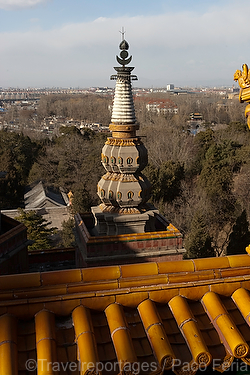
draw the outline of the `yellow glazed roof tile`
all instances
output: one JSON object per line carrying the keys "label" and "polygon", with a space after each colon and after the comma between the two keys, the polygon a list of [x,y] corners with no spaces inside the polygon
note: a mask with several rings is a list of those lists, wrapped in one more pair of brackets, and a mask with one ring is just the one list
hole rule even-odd
{"label": "yellow glazed roof tile", "polygon": [[142,241],[147,240],[171,238],[172,237],[176,238],[178,237],[182,238],[182,235],[177,229],[172,226],[169,226],[167,231],[163,231],[151,232],[132,234],[122,234],[114,236],[106,236],[90,237],[88,240],[88,244],[98,244],[118,242]]}
{"label": "yellow glazed roof tile", "polygon": [[117,289],[118,287],[118,281],[112,280],[110,281],[102,281],[97,283],[99,284],[93,283],[86,284],[82,283],[77,285],[68,286],[67,290],[69,294],[73,293],[91,291],[97,291],[104,290]]}
{"label": "yellow glazed roof tile", "polygon": [[28,290],[26,289],[25,291],[21,290],[15,290],[15,298],[22,298],[26,299],[40,297],[50,296],[54,296],[55,294],[59,295],[63,295],[67,293],[67,286],[65,285],[56,285],[58,286],[48,287],[42,287],[38,289]]}
{"label": "yellow glazed roof tile", "polygon": [[[150,300],[145,300],[138,306],[138,310],[149,341],[156,356],[159,364],[162,369],[170,369],[173,367],[176,357],[170,343],[166,333],[160,316],[154,303]],[[160,342],[159,337],[162,337]]]}
{"label": "yellow glazed roof tile", "polygon": [[206,270],[204,271],[199,271],[191,273],[180,273],[170,274],[168,275],[169,283],[178,283],[193,282],[201,280],[205,280],[212,279],[214,278],[214,274],[213,270]]}
{"label": "yellow glazed roof tile", "polygon": [[230,267],[234,268],[237,267],[249,267],[250,265],[250,255],[246,254],[247,255],[243,254],[241,255],[237,255],[227,256],[227,257],[229,261]]}
{"label": "yellow glazed roof tile", "polygon": [[202,299],[202,303],[212,322],[221,338],[223,343],[228,350],[230,354],[237,358],[245,357],[249,351],[249,346],[237,327],[237,326],[222,302],[218,295],[213,292],[208,292]]}
{"label": "yellow glazed roof tile", "polygon": [[121,268],[121,274],[123,278],[131,277],[136,276],[136,277],[139,276],[157,275],[158,274],[158,270],[157,263],[141,263],[137,264],[127,265],[122,265]]}
{"label": "yellow glazed roof tile", "polygon": [[145,285],[131,286],[129,289],[129,291],[133,293],[136,292],[141,292],[146,290],[146,291],[150,292],[152,290],[156,291],[157,290],[161,290],[167,286],[168,284],[164,282],[164,283],[159,282],[159,279],[156,280],[158,281],[150,285],[145,283]]}
{"label": "yellow glazed roof tile", "polygon": [[40,307],[41,310],[44,306],[43,302],[42,304],[38,307],[38,305],[32,312],[32,314],[29,313],[29,307],[26,302],[26,304],[18,305],[19,306],[15,305],[7,306],[6,311],[9,314],[20,317],[22,319],[28,319],[32,316],[34,316],[39,310],[39,308]]}
{"label": "yellow glazed roof tile", "polygon": [[113,344],[115,348],[117,358],[119,365],[120,372],[126,371],[126,366],[131,366],[138,361],[134,346],[132,340],[130,332],[124,311],[121,305],[115,303],[108,306],[105,310],[105,314],[107,318],[108,323]]}
{"label": "yellow glazed roof tile", "polygon": [[119,286],[122,288],[142,287],[153,285],[166,284],[168,281],[167,277],[164,275],[155,276],[153,275],[154,276],[149,276],[146,278],[142,279],[141,277],[121,278],[119,281]]}
{"label": "yellow glazed roof tile", "polygon": [[3,301],[13,299],[14,295],[12,291],[11,292],[3,293],[0,294],[0,302],[1,300]]}
{"label": "yellow glazed roof tile", "polygon": [[179,289],[179,294],[184,297],[188,299],[195,300],[200,300],[203,296],[206,293],[210,290],[208,285],[199,286],[201,285],[198,286],[194,286],[191,288],[187,286],[186,287],[184,286]]}
{"label": "yellow glazed roof tile", "polygon": [[184,261],[158,262],[158,266],[159,272],[160,274],[164,273],[168,274],[169,273],[188,272],[193,272],[194,270],[194,264],[193,260],[182,260]]}
{"label": "yellow glazed roof tile", "polygon": [[109,296],[104,295],[104,296],[93,297],[89,298],[85,298],[81,299],[81,303],[85,306],[91,309],[98,310],[96,311],[103,310],[110,304],[115,302],[115,295],[107,295]]}
{"label": "yellow glazed roof tile", "polygon": [[106,267],[98,267],[98,272],[94,272],[92,268],[89,268],[81,269],[83,282],[88,282],[100,280],[110,280],[114,279],[114,280],[119,278],[121,274],[120,267],[118,266],[108,266]]}
{"label": "yellow glazed roof tile", "polygon": [[179,288],[168,288],[170,289],[156,290],[149,291],[149,298],[153,301],[164,304],[170,302],[168,301],[174,297],[174,296],[179,295]]}
{"label": "yellow glazed roof tile", "polygon": [[248,277],[245,278],[245,276],[241,282],[241,287],[246,289],[249,290],[250,290],[250,278]]}
{"label": "yellow glazed roof tile", "polygon": [[[58,361],[65,364],[71,362],[77,364],[78,358],[83,363],[97,361],[117,367],[111,374],[117,375],[129,371],[128,365],[145,363],[149,366],[143,375],[159,373],[161,367],[174,370],[176,374],[185,374],[185,369],[189,369],[193,375],[200,368],[213,367],[220,371],[227,369],[235,358],[250,363],[249,345],[250,341],[250,267],[248,255],[220,258],[157,263],[122,266],[101,267],[87,269],[6,276],[0,276],[0,342],[0,355],[5,358],[4,366],[8,369],[13,361],[20,374],[27,372],[25,367],[28,359],[46,357],[48,361]],[[84,368],[82,373],[87,374],[88,369]],[[174,368],[177,358],[179,367]],[[88,311],[83,318],[82,311]],[[36,316],[42,316],[40,323]],[[80,373],[75,369],[70,373]],[[109,375],[104,370],[102,375]],[[36,336],[39,342],[35,344]],[[196,367],[191,367],[196,361]]]}
{"label": "yellow glazed roof tile", "polygon": [[44,308],[54,312],[55,314],[64,316],[69,315],[71,311],[73,311],[74,308],[80,305],[80,299],[75,299],[71,300],[63,301],[45,302],[44,304]]}
{"label": "yellow glazed roof tile", "polygon": [[33,287],[39,287],[41,284],[40,277],[40,273],[30,273],[26,274],[22,274],[22,275],[18,274],[10,275],[0,276],[0,290],[6,290],[6,287],[8,287],[8,290],[15,289],[19,289]]}
{"label": "yellow glazed roof tile", "polygon": [[236,290],[241,287],[241,282],[230,282],[228,279],[228,282],[224,282],[221,284],[211,284],[210,289],[210,291],[212,291],[216,293],[228,296],[232,295],[232,293]]}
{"label": "yellow glazed roof tile", "polygon": [[42,285],[54,285],[63,283],[64,284],[73,283],[82,281],[82,275],[80,270],[76,269],[77,270],[64,270],[64,272],[58,271],[45,272],[41,274],[41,277]]}
{"label": "yellow glazed roof tile", "polygon": [[229,268],[230,266],[229,260],[228,257],[213,257],[211,258],[204,258],[194,259],[193,261],[195,266],[195,270],[197,271],[202,270],[216,269]]}
{"label": "yellow glazed roof tile", "polygon": [[224,269],[220,270],[220,274],[222,278],[226,278],[229,277],[231,278],[235,276],[240,276],[249,275],[249,271],[248,267],[244,267],[240,268],[232,268]]}
{"label": "yellow glazed roof tile", "polygon": [[147,291],[143,291],[141,292],[137,292],[125,294],[120,294],[116,296],[116,302],[124,306],[129,307],[135,308],[136,307],[143,301],[146,299],[148,299],[148,293]]}

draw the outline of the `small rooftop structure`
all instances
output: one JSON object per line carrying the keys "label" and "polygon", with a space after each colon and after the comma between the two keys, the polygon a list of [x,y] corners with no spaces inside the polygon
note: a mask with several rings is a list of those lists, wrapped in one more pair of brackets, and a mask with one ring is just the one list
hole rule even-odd
{"label": "small rooftop structure", "polygon": [[51,189],[49,187],[45,187],[42,181],[40,181],[34,185],[28,186],[24,195],[24,203],[26,209],[49,208],[54,207],[63,207],[67,206],[68,202],[67,195],[61,193],[56,193]]}
{"label": "small rooftop structure", "polygon": [[[24,211],[34,211],[38,214],[42,216],[46,220],[52,223],[48,226],[58,228],[60,231],[62,228],[62,222],[69,219],[70,215],[68,207],[69,201],[67,194],[61,190],[59,194],[47,187],[45,187],[42,181],[38,182],[27,187],[24,196]],[[9,210],[3,210],[2,212],[6,215],[12,218],[18,217],[19,213],[18,209],[13,209]]]}

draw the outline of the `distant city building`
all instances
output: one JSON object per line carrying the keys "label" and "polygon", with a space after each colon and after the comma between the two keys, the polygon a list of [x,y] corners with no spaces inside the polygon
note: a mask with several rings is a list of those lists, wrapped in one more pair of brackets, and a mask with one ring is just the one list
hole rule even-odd
{"label": "distant city building", "polygon": [[190,116],[190,120],[195,121],[202,121],[203,119],[203,118],[202,114],[198,113],[191,113]]}
{"label": "distant city building", "polygon": [[195,112],[197,113],[191,113],[189,116],[189,121],[187,122],[189,126],[189,130],[191,134],[195,135],[201,131],[203,131],[205,130],[204,125],[203,117],[201,113]]}
{"label": "distant city building", "polygon": [[169,91],[174,90],[174,84],[168,84],[166,87],[168,92]]}
{"label": "distant city building", "polygon": [[170,113],[177,114],[178,112],[178,108],[177,106],[172,100],[168,99],[159,99],[155,100],[150,100],[146,105],[147,110],[151,112],[155,112],[163,114]]}

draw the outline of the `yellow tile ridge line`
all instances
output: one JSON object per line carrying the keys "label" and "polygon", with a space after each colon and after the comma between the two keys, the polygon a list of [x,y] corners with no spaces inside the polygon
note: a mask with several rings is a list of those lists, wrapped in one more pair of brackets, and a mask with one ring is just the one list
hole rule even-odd
{"label": "yellow tile ridge line", "polygon": [[[232,281],[230,278],[224,278],[213,280],[203,280],[194,282],[190,282],[171,284],[165,284],[142,286],[138,286],[122,288],[102,290],[80,291],[75,293],[59,295],[57,294],[48,296],[44,295],[40,297],[33,297],[17,298],[13,291],[13,299],[9,299],[0,301],[0,306],[10,306],[31,304],[61,301],[97,298],[105,298],[112,296],[114,297],[122,295],[132,295],[145,292],[148,294],[155,291],[165,293],[172,290],[178,290],[178,295],[182,295],[181,291],[189,289],[192,291],[192,288],[196,287],[207,286],[209,292],[217,286],[223,286],[226,288],[231,287],[234,283],[235,285],[234,291],[239,288],[249,289],[241,283],[248,282],[250,290],[250,276],[246,276],[234,277]],[[218,290],[218,292],[222,294],[223,290]]]}
{"label": "yellow tile ridge line", "polygon": [[150,232],[146,233],[130,234],[122,234],[114,236],[107,236],[89,237],[88,244],[102,242],[100,243],[112,242],[116,241],[117,242],[132,241],[136,241],[140,240],[140,241],[152,239],[152,240],[163,239],[167,239],[168,237],[173,238],[181,238],[183,237],[181,233],[177,230],[178,231],[171,230],[167,230],[169,231]]}
{"label": "yellow tile ridge line", "polygon": [[[145,282],[147,286],[151,283],[158,283],[165,279],[167,281],[163,284],[173,284],[173,280],[178,283],[199,281],[204,280],[211,280],[224,278],[221,274],[225,269],[221,270],[203,270],[192,272],[186,272],[164,273],[158,274],[156,273],[140,275],[136,276],[132,275],[125,277],[120,276],[107,278],[107,279],[90,279],[86,281],[79,278],[79,280],[74,280],[66,279],[64,281],[62,276],[61,284],[53,277],[50,283],[46,283],[46,282],[39,273],[34,275],[41,276],[39,279],[39,284],[35,285],[21,285],[19,288],[14,284],[5,289],[0,289],[0,294],[7,294],[11,290],[16,291],[16,294],[25,293],[25,291],[36,290],[47,290],[51,291],[65,288],[72,288],[80,286],[84,288],[91,286],[95,286],[100,290],[103,284],[107,284],[118,283],[119,287],[123,284],[137,283],[141,284]],[[230,274],[226,276],[228,278],[237,276],[248,275],[250,270],[250,267],[243,267],[235,269],[241,275],[234,275],[230,276]],[[55,282],[51,283],[53,279]],[[55,276],[52,273],[51,276]],[[60,274],[56,275],[60,277]],[[18,282],[18,279],[14,281]],[[6,285],[12,284],[10,283]]]}
{"label": "yellow tile ridge line", "polygon": [[82,228],[82,231],[85,238],[88,242],[89,243],[93,242],[96,243],[100,242],[121,241],[144,240],[151,239],[157,239],[169,237],[174,236],[175,238],[178,237],[183,237],[179,230],[173,226],[173,224],[169,224],[166,231],[150,232],[146,233],[130,234],[124,234],[112,236],[101,236],[95,237],[90,235],[84,222],[81,218],[77,216],[76,218],[76,222],[78,226],[78,227]]}
{"label": "yellow tile ridge line", "polygon": [[53,289],[58,286],[73,285],[85,285],[96,284],[101,281],[108,283],[113,281],[124,282],[149,280],[153,278],[155,282],[165,276],[169,280],[179,278],[180,282],[182,280],[188,282],[189,277],[192,282],[200,277],[212,280],[215,278],[220,278],[241,275],[248,271],[250,267],[250,257],[247,253],[246,255],[237,255],[220,258],[209,258],[177,261],[140,263],[136,264],[115,266],[108,266],[57,271],[7,275],[0,276],[0,293],[5,293],[9,290],[15,290],[45,287]]}

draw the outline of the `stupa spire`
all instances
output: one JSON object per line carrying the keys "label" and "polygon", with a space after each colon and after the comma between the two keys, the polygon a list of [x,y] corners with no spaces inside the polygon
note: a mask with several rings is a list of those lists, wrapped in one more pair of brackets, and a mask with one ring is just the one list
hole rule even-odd
{"label": "stupa spire", "polygon": [[[125,32],[122,28],[122,40],[119,45],[120,53],[116,57],[119,66],[115,67],[116,74],[111,76],[116,82],[110,128],[112,136],[108,137],[102,150],[101,160],[106,172],[101,178],[97,185],[97,192],[102,204],[91,208],[92,214],[89,219],[90,236],[87,234],[85,224],[82,224],[81,235],[84,239],[82,249],[83,258],[86,259],[86,264],[102,262],[111,262],[115,259],[113,264],[118,264],[116,259],[121,259],[126,263],[133,259],[147,260],[156,255],[160,257],[167,255],[170,251],[172,256],[172,247],[169,251],[169,244],[162,245],[162,239],[170,238],[175,245],[179,244],[179,233],[176,229],[173,235],[169,223],[152,204],[147,203],[150,197],[151,186],[148,180],[142,173],[148,162],[147,150],[136,133],[139,127],[136,119],[131,81],[138,78],[131,74],[134,68],[129,66],[132,59],[128,52],[129,45],[124,36]],[[108,244],[108,248],[102,246],[105,240]],[[125,241],[124,247],[120,242]],[[119,236],[124,234],[133,236]],[[97,237],[97,241],[90,239]],[[147,232],[148,236],[141,235]],[[177,238],[173,242],[172,238]],[[105,235],[109,237],[104,239]]]}
{"label": "stupa spire", "polygon": [[121,33],[122,37],[122,41],[126,38],[124,37],[125,35],[125,31],[123,26],[121,31],[118,31]]}
{"label": "stupa spire", "polygon": [[[137,76],[130,74],[135,67],[126,67],[132,61],[132,56],[129,57],[128,48],[129,50],[129,45],[127,41],[123,38],[119,46],[120,50],[120,57],[116,55],[116,60],[121,66],[113,68],[117,71],[117,74],[111,76],[111,80],[117,80],[116,84],[115,91],[112,114],[111,120],[112,124],[118,124],[122,125],[127,124],[136,124],[136,117],[135,113],[131,80],[137,80]],[[125,137],[135,136],[135,130],[139,128],[135,126],[135,128],[131,128],[127,135],[124,134]],[[113,136],[116,137],[115,128],[111,127],[112,132],[114,132]],[[117,128],[117,129],[119,133],[119,128]]]}
{"label": "stupa spire", "polygon": [[126,66],[131,62],[132,58],[128,53],[129,45],[124,38],[124,31],[122,31],[122,40],[119,46],[121,51],[120,56],[116,56],[117,61],[121,66],[115,67],[117,74],[111,76],[111,80],[116,80],[115,92],[111,119],[111,123],[109,127],[112,133],[112,137],[108,138],[102,151],[102,163],[107,172],[101,179],[98,184],[98,194],[102,202],[100,207],[103,212],[115,212],[122,214],[140,213],[142,208],[150,197],[150,183],[141,173],[147,164],[148,160],[147,155],[147,150],[135,132],[140,128],[136,120],[131,80],[137,80],[137,76],[130,74],[134,68]]}

